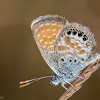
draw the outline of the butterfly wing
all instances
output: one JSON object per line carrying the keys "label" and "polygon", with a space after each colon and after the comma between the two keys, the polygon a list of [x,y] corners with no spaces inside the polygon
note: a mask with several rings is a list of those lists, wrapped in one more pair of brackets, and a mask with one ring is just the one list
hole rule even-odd
{"label": "butterfly wing", "polygon": [[[76,65],[77,66],[79,67],[78,69],[80,70],[80,68],[85,62],[90,56],[94,50],[96,45],[95,40],[93,35],[87,27],[80,25],[77,23],[68,23],[63,29],[59,31],[57,38],[57,51],[59,62],[58,60],[59,65],[57,66],[64,67],[62,68],[66,67],[70,70],[75,70],[77,69]],[[85,67],[84,65],[81,69]],[[74,68],[76,67],[76,69]],[[67,72],[66,70],[65,72]]]}
{"label": "butterfly wing", "polygon": [[67,22],[68,24],[68,21],[64,18],[57,15],[48,15],[44,16],[41,16],[34,20],[33,21],[31,25],[31,27],[33,34],[34,37],[37,45],[40,51],[42,56],[51,69],[57,74],[58,74],[57,70],[58,66],[58,59],[56,49],[56,37],[60,29],[62,29]]}

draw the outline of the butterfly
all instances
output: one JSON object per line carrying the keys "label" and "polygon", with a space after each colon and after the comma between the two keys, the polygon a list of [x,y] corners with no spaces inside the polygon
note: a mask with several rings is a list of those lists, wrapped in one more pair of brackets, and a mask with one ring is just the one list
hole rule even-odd
{"label": "butterfly", "polygon": [[38,48],[43,58],[50,68],[53,70],[54,74],[51,76],[46,76],[29,80],[20,82],[21,86],[19,87],[23,87],[28,85],[34,82],[45,78],[50,77],[52,78],[51,83],[56,86],[60,83],[62,87],[68,91],[70,91],[64,86],[67,84],[71,85],[74,89],[75,88],[72,84],[73,81],[77,79],[75,78],[82,78],[82,79],[84,78],[80,76],[82,71],[83,70],[97,58],[93,58],[96,45],[96,43],[94,37],[94,36],[88,27],[80,25],[81,24],[75,23],[76,22],[71,23],[64,17],[63,17],[56,15],[44,15],[46,16],[41,16],[32,21],[31,26],[32,33]]}

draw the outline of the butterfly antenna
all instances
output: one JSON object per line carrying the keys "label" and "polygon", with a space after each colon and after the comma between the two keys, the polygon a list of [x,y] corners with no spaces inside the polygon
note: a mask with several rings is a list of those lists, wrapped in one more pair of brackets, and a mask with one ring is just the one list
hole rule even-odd
{"label": "butterfly antenna", "polygon": [[29,80],[23,81],[22,81],[18,84],[22,84],[18,87],[20,88],[30,85],[30,84],[40,80],[43,79],[53,77],[51,76],[43,76],[45,77],[41,77]]}

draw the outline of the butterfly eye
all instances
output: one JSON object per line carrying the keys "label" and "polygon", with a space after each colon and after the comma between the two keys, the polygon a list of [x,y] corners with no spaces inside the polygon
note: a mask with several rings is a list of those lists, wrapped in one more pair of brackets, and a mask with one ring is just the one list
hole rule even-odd
{"label": "butterfly eye", "polygon": [[55,82],[58,78],[58,77],[55,73],[52,78],[53,82],[55,79]]}

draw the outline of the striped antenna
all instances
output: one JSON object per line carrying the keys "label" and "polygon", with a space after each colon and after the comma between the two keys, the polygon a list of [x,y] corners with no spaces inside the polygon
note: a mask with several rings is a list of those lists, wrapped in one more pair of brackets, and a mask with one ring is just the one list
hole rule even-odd
{"label": "striped antenna", "polygon": [[30,84],[40,80],[43,79],[53,77],[51,76],[43,76],[45,77],[41,77],[29,80],[23,81],[22,81],[18,84],[22,84],[18,87],[20,88],[30,85]]}

